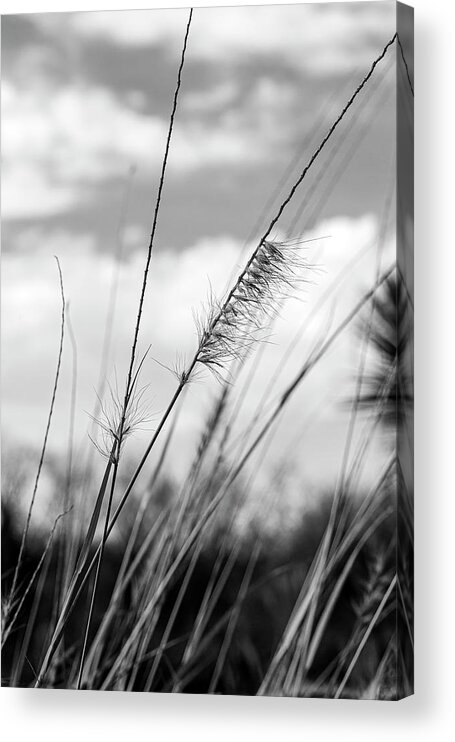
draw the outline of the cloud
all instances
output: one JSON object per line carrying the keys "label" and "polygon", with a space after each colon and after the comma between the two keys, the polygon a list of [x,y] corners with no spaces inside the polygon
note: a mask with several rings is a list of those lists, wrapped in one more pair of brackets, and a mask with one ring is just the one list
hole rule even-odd
{"label": "cloud", "polygon": [[[168,127],[168,106],[172,93],[173,77],[187,11],[155,11],[48,14],[33,16],[33,22],[45,28],[45,35],[34,32],[9,55],[8,73],[2,85],[2,215],[4,219],[31,219],[66,214],[78,207],[86,211],[107,198],[108,186],[126,174],[131,165],[137,165],[142,187],[157,183]],[[371,44],[392,20],[391,4],[369,4],[365,11],[339,6],[305,6],[197,9],[187,59],[189,65],[179,104],[168,165],[169,176],[182,179],[197,173],[210,181],[210,169],[218,168],[220,181],[226,170],[242,172],[248,165],[254,175],[283,163],[319,114],[324,88],[304,81],[297,83],[295,75],[275,77],[280,58],[289,68],[333,66],[336,75],[359,54],[371,59]],[[95,84],[90,78],[90,67],[84,67],[84,40],[109,39],[117,44],[118,59],[129,59],[128,50],[134,45],[145,53],[137,58],[127,77],[137,83],[137,64],[143,72],[142,58],[148,60],[146,45],[155,44],[160,51],[155,56],[172,75],[170,91],[159,90],[160,65],[149,72],[157,78],[145,89],[116,87],[116,78]],[[205,73],[196,79],[190,60],[199,60]],[[102,48],[96,62],[99,69],[106,61]],[[163,110],[162,95],[167,103]]]}
{"label": "cloud", "polygon": [[[320,6],[309,3],[303,5],[206,8],[195,8],[188,50],[193,58],[237,65],[257,57],[268,56],[278,58],[298,69],[317,76],[331,74],[340,75],[367,64],[394,32],[395,8],[394,3],[365,3],[363,8],[353,8],[350,4],[334,3]],[[66,15],[56,14],[42,16],[39,22],[52,31],[92,39],[105,39],[115,44],[129,47],[138,46],[160,45],[174,54],[181,46],[188,15],[188,10],[157,10],[75,13]]]}
{"label": "cloud", "polygon": [[[18,88],[6,82],[2,90],[3,104],[2,108],[3,126],[2,149],[5,166],[11,170],[24,166],[34,167],[58,183],[63,183],[102,179],[124,172],[131,161],[144,160],[151,166],[159,160],[157,143],[162,144],[166,134],[166,123],[158,118],[142,115],[123,105],[107,90],[81,86],[51,87],[41,86],[26,90]],[[8,193],[8,179],[5,188]]]}
{"label": "cloud", "polygon": [[77,202],[82,200],[82,195],[78,189],[72,185],[56,182],[50,173],[36,163],[28,161],[19,161],[13,164],[9,162],[3,164],[2,173],[2,193],[1,210],[3,219],[39,218],[49,216],[67,210]]}
{"label": "cloud", "polygon": [[[157,176],[162,160],[169,123],[165,119],[146,112],[133,101],[123,102],[110,90],[82,85],[56,86],[44,83],[23,89],[5,80],[2,90],[3,217],[11,219],[61,213],[90,196],[84,185],[94,186],[112,178],[123,177],[132,164],[137,165],[141,176]],[[175,124],[169,161],[169,173],[179,176],[204,168],[256,164],[273,157],[273,148],[285,138],[285,128],[276,125],[285,105],[292,106],[292,92],[285,87],[281,88],[266,78],[260,78],[244,106],[224,110],[215,122],[200,115],[201,107],[213,105],[215,101],[186,98],[186,108],[194,109],[192,115],[180,117]]]}

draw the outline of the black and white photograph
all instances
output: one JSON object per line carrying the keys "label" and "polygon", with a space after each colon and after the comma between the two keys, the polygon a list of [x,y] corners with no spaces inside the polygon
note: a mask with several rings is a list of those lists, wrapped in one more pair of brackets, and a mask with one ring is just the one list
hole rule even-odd
{"label": "black and white photograph", "polygon": [[411,6],[384,1],[3,14],[1,34],[2,216],[2,497],[2,687],[19,688],[396,701],[414,693],[414,18]]}

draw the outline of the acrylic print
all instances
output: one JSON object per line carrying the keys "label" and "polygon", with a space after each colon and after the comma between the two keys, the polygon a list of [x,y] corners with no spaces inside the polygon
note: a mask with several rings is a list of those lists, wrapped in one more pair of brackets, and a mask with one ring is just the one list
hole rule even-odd
{"label": "acrylic print", "polygon": [[390,1],[238,7],[13,15],[2,18],[2,420],[2,685],[16,687],[270,696],[396,700],[413,693],[413,17],[411,8]]}

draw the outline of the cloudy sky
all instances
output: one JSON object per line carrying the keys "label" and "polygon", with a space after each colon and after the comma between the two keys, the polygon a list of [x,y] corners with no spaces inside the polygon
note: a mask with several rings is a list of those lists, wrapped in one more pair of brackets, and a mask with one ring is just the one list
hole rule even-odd
{"label": "cloudy sky", "polygon": [[[122,378],[127,360],[156,191],[188,10],[171,10],[62,13],[10,16],[2,18],[2,329],[3,431],[6,442],[38,445],[44,431],[58,346],[59,296],[54,254],[60,258],[76,343],[78,367],[76,434],[78,444],[85,441],[99,373],[101,347],[112,280],[119,280],[109,378]],[[395,4],[387,2],[198,9],[194,12],[157,234],[141,338],[141,350],[152,345],[151,355],[162,364],[172,364],[177,353],[191,353],[196,343],[193,314],[205,300],[210,286],[221,296],[230,277],[251,249],[339,112],[395,30]],[[394,244],[393,181],[395,109],[394,85],[395,51],[389,53],[282,216],[275,237],[318,240],[308,246],[308,256],[317,266],[304,293],[287,304],[273,331],[242,413],[251,417],[267,383],[299,329],[305,327],[273,392],[278,394],[320,338],[346,314],[373,280],[379,247],[384,265],[390,262]],[[292,441],[299,441],[297,470],[310,482],[332,479],[339,465],[347,417],[341,402],[350,391],[358,359],[358,336],[348,332],[308,382],[278,430],[277,464]],[[213,380],[207,378],[190,390],[180,420],[181,468],[190,453],[217,388]],[[63,452],[67,440],[72,358],[67,334],[62,377],[50,442],[50,449]],[[175,385],[173,377],[150,357],[143,372],[149,385],[152,416],[158,417]],[[316,313],[315,309],[330,284],[336,289]],[[139,434],[133,445],[140,449],[145,439]]]}

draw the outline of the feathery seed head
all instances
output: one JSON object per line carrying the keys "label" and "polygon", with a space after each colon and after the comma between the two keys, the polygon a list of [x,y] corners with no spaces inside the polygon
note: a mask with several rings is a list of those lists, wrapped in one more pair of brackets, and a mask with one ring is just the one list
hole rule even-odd
{"label": "feathery seed head", "polygon": [[219,376],[231,360],[244,358],[255,343],[263,339],[262,333],[268,320],[276,314],[281,303],[298,284],[305,280],[301,270],[309,265],[302,256],[299,242],[278,242],[265,240],[255,251],[234,287],[221,305],[211,293],[205,320],[198,322],[199,349],[195,360]]}
{"label": "feathery seed head", "polygon": [[98,398],[100,412],[98,417],[90,416],[97,425],[100,432],[100,441],[96,440],[90,436],[91,440],[99,452],[106,458],[118,459],[122,448],[127,438],[137,431],[142,429],[151,419],[148,413],[148,406],[144,399],[148,385],[138,389],[134,386],[127,402],[126,410],[116,382],[114,387],[108,383],[109,394],[106,402]]}

